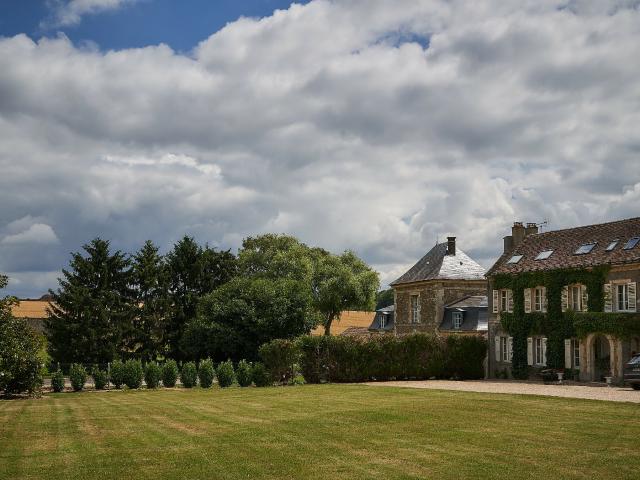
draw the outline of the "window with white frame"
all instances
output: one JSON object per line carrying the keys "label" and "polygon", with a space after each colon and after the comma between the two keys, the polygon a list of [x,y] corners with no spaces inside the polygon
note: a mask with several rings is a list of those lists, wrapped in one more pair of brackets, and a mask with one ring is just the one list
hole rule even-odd
{"label": "window with white frame", "polygon": [[387,315],[384,313],[383,312],[380,316],[380,328],[383,329],[386,327],[387,321]]}
{"label": "window with white frame", "polygon": [[413,294],[415,295],[411,295],[411,323],[419,323],[420,319],[420,312],[419,295],[417,294]]}
{"label": "window with white frame", "polygon": [[540,336],[534,339],[534,363],[538,365],[544,365],[544,350],[543,352],[544,347],[543,340]]}
{"label": "window with white frame", "polygon": [[509,309],[509,305],[508,290],[501,290],[500,293],[500,310],[503,312],[508,312]]}
{"label": "window with white frame", "polygon": [[617,311],[629,311],[629,284],[617,284],[616,287],[616,307]]}
{"label": "window with white frame", "polygon": [[571,342],[573,360],[573,364],[574,368],[579,368],[580,366],[580,357],[579,340],[575,339],[572,339]]}
{"label": "window with white frame", "polygon": [[461,312],[455,311],[457,312],[453,312],[452,316],[453,320],[453,328],[457,330],[460,329],[463,322],[463,312]]}
{"label": "window with white frame", "polygon": [[537,287],[534,291],[534,311],[541,312],[543,311],[544,307],[544,291],[543,287]]}
{"label": "window with white frame", "polygon": [[582,311],[582,285],[572,285],[569,289],[569,304],[572,310],[577,312]]}
{"label": "window with white frame", "polygon": [[500,339],[501,361],[503,362],[507,362],[509,361],[508,348],[508,338],[505,336],[501,336]]}

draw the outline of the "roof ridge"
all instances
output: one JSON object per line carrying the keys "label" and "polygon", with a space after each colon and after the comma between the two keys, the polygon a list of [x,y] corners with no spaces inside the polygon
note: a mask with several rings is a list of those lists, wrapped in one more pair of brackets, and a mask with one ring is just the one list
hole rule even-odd
{"label": "roof ridge", "polygon": [[607,226],[622,223],[628,222],[636,220],[640,221],[640,217],[630,217],[632,218],[621,219],[608,222],[604,222],[593,224],[562,228],[560,229],[541,232],[530,234],[525,236],[523,240],[532,237],[538,237],[549,234],[569,231],[572,230],[577,230],[590,228],[594,227]]}

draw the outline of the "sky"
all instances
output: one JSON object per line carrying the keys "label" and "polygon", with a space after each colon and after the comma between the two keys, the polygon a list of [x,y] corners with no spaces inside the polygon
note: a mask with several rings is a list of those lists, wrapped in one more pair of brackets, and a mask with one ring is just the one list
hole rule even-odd
{"label": "sky", "polygon": [[487,268],[495,261],[513,221],[548,222],[547,230],[638,216],[640,209],[640,61],[640,1],[633,0],[400,0],[315,0],[305,3],[265,0],[243,1],[98,0],[4,1],[0,16],[0,271],[10,275],[8,294],[36,298],[55,286],[72,253],[96,236],[109,239],[115,248],[134,253],[149,238],[165,252],[185,233],[219,248],[237,250],[244,237],[269,232],[293,234],[308,244],[335,251],[353,250],[380,272],[383,286],[396,278],[447,235],[457,236],[459,247]]}

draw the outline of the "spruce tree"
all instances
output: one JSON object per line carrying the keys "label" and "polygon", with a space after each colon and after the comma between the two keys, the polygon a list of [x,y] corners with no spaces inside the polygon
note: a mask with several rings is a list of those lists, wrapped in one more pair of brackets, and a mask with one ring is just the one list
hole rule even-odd
{"label": "spruce tree", "polygon": [[131,335],[133,324],[133,311],[134,292],[131,285],[132,277],[129,259],[120,251],[110,253],[110,243],[97,237],[88,244],[83,246],[86,256],[79,252],[73,253],[69,270],[63,270],[63,277],[59,279],[59,287],[57,291],[49,290],[52,297],[52,304],[47,322],[47,333],[50,353],[54,360],[61,362],[104,363],[120,357],[126,348],[125,339]]}

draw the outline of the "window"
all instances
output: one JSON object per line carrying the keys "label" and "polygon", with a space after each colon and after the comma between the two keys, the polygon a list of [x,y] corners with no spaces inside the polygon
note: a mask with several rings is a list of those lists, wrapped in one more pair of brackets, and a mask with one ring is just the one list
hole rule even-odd
{"label": "window", "polygon": [[636,246],[640,241],[640,237],[633,237],[628,241],[624,247],[624,250],[630,250],[636,247]]}
{"label": "window", "polygon": [[535,364],[540,365],[544,365],[543,339],[539,337],[538,337],[534,339],[534,344],[535,348],[534,353],[535,355],[534,360]]}
{"label": "window", "polygon": [[420,317],[419,319],[420,314],[419,295],[415,294],[417,295],[411,295],[411,323],[419,323],[420,319]]}
{"label": "window", "polygon": [[382,313],[380,317],[380,329],[384,329],[386,327],[387,321],[387,315],[384,313]]}
{"label": "window", "polygon": [[544,291],[543,287],[537,287],[536,289],[535,287],[534,298],[534,311],[541,312],[543,311],[544,307]]}
{"label": "window", "polygon": [[538,256],[534,259],[537,260],[543,260],[547,259],[553,254],[553,250],[547,250],[538,254]]}
{"label": "window", "polygon": [[511,257],[507,263],[510,264],[517,264],[523,257],[523,255],[515,255]]}
{"label": "window", "polygon": [[581,245],[575,252],[576,255],[581,255],[590,253],[596,245],[598,243],[594,242],[593,243],[589,243]]}
{"label": "window", "polygon": [[582,311],[582,289],[580,285],[574,285],[570,287],[569,292],[570,297],[569,300],[569,304],[572,310],[577,312]]}
{"label": "window", "polygon": [[607,252],[613,251],[615,249],[619,242],[620,241],[616,239],[609,244],[606,249]]}
{"label": "window", "polygon": [[573,365],[576,369],[580,367],[580,358],[579,341],[576,339],[572,339],[571,342],[573,357]]}
{"label": "window", "polygon": [[617,311],[629,311],[629,284],[620,284],[616,286],[616,303]]}
{"label": "window", "polygon": [[503,362],[507,362],[509,361],[508,354],[508,341],[507,337],[503,336],[500,339],[501,361]]}
{"label": "window", "polygon": [[463,322],[463,312],[453,312],[453,328],[457,330],[460,329]]}
{"label": "window", "polygon": [[501,311],[506,312],[510,309],[509,308],[508,290],[501,290],[500,293],[500,303]]}

